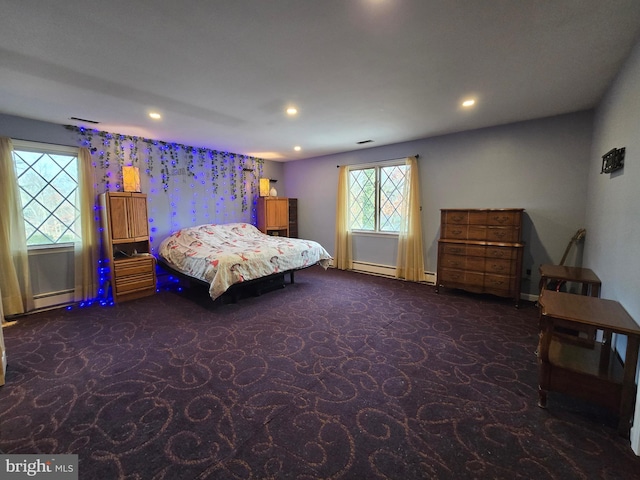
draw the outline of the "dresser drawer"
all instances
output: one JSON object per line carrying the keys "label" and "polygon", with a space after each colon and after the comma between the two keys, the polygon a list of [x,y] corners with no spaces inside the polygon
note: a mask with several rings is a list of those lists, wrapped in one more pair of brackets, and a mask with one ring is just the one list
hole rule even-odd
{"label": "dresser drawer", "polygon": [[479,257],[485,257],[486,255],[486,247],[482,245],[467,245],[466,251],[466,255],[470,256]]}
{"label": "dresser drawer", "polygon": [[485,252],[486,258],[497,258],[513,260],[517,259],[518,253],[518,247],[505,247],[491,246],[487,246]]}
{"label": "dresser drawer", "polygon": [[486,221],[486,225],[502,225],[507,226],[520,225],[520,220],[522,215],[520,211],[493,211],[487,212]]}
{"label": "dresser drawer", "polygon": [[473,256],[499,259],[514,260],[518,258],[518,252],[523,246],[511,246],[481,245],[466,243],[449,243],[440,241],[439,246],[439,256],[448,255]]}
{"label": "dresser drawer", "polygon": [[442,267],[452,269],[459,269],[463,270],[466,269],[467,261],[468,256],[462,255],[453,255],[445,254],[441,256],[440,260],[442,263]]}
{"label": "dresser drawer", "polygon": [[[469,247],[465,244],[447,243],[443,243],[441,242],[439,247],[440,249],[440,255],[466,255]],[[482,248],[484,247],[479,247]]]}
{"label": "dresser drawer", "polygon": [[479,288],[482,288],[484,284],[484,275],[483,273],[443,268],[441,272],[439,281],[442,285],[451,287],[466,286],[471,286]]}
{"label": "dresser drawer", "polygon": [[153,272],[154,268],[154,263],[155,261],[153,257],[135,257],[130,259],[114,261],[115,274],[116,278]]}
{"label": "dresser drawer", "polygon": [[514,275],[516,274],[516,262],[506,259],[498,259],[486,258],[485,261],[484,271],[489,274]]}
{"label": "dresser drawer", "polygon": [[464,240],[469,239],[469,226],[467,225],[447,224],[442,227],[443,233],[443,238],[451,239]]}
{"label": "dresser drawer", "polygon": [[155,276],[151,273],[144,273],[146,274],[131,275],[120,278],[116,278],[115,290],[118,295],[129,292],[134,291],[148,289],[155,289]]}
{"label": "dresser drawer", "polygon": [[516,285],[516,281],[515,277],[502,275],[491,275],[487,274],[484,278],[484,291],[487,293],[503,296],[509,296],[515,287]]}
{"label": "dresser drawer", "polygon": [[516,262],[511,260],[499,259],[494,259],[478,256],[441,255],[442,268],[464,270],[473,272],[506,275],[514,275],[516,272]]}
{"label": "dresser drawer", "polygon": [[484,240],[491,242],[510,243],[518,242],[520,238],[520,230],[510,227],[505,227],[489,226],[486,227],[485,236]]}
{"label": "dresser drawer", "polygon": [[156,286],[155,269],[155,259],[150,256],[143,256],[117,260],[114,263],[114,288],[116,295],[122,295],[127,293],[145,290],[154,291]]}
{"label": "dresser drawer", "polygon": [[470,210],[469,213],[469,225],[487,225],[487,211],[483,210]]}
{"label": "dresser drawer", "polygon": [[[520,240],[520,230],[512,227],[494,227],[482,225],[469,225],[466,230],[466,237],[460,237],[460,241],[466,238],[468,240],[477,240],[490,242],[509,243],[513,243]],[[459,229],[464,228],[461,226],[456,227]],[[458,237],[450,237],[454,239]]]}
{"label": "dresser drawer", "polygon": [[469,223],[469,210],[448,210],[446,211],[442,211],[441,216],[441,221],[442,225],[448,224],[455,225],[465,225]]}

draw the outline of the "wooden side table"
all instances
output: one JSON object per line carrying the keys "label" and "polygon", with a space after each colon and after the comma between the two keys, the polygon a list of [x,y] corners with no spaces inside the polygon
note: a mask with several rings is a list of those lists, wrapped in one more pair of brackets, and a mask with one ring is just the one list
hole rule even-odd
{"label": "wooden side table", "polygon": [[600,292],[601,285],[601,281],[598,277],[592,270],[587,268],[566,266],[558,265],[544,264],[539,267],[540,277],[539,287],[541,292],[545,288],[550,280],[566,281],[580,283],[582,286],[581,294],[585,295],[590,294],[591,296],[598,297]]}
{"label": "wooden side table", "polygon": [[[581,284],[581,294],[599,297],[601,282],[598,276],[590,269],[586,268],[547,264],[544,264],[539,267],[540,275],[540,280],[539,287],[541,292],[545,289],[550,281],[565,281],[579,283]],[[568,340],[579,342],[594,347],[596,329],[592,327],[585,327],[581,330],[572,329],[564,325],[558,324],[555,332],[561,335],[566,335]]]}
{"label": "wooden side table", "polygon": [[[618,433],[628,437],[636,394],[635,376],[640,342],[640,327],[618,302],[597,297],[570,294],[544,289],[539,299],[541,310],[540,322],[542,327],[538,348],[539,382],[539,406],[546,408],[548,391],[554,391],[572,395],[608,408],[619,415]],[[603,331],[603,342],[597,342],[594,348],[566,341],[553,333],[557,322],[573,325],[578,329],[589,326]],[[624,366],[610,344],[613,333],[627,335],[627,345]]]}

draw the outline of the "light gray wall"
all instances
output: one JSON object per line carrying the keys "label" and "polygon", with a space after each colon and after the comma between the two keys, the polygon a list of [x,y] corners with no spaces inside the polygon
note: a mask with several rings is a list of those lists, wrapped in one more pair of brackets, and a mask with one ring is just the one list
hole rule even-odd
{"label": "light gray wall", "polygon": [[[593,120],[593,111],[588,111],[391,145],[285,163],[284,170],[287,195],[298,198],[300,237],[320,241],[331,253],[334,249],[336,196],[338,165],[366,163],[418,154],[422,189],[423,225],[426,271],[436,271],[437,261],[437,241],[439,236],[440,208],[525,208],[523,239],[526,243],[523,270],[531,270],[531,275],[525,275],[522,287],[523,293],[538,295],[539,264],[559,262],[570,239],[578,229],[585,226],[585,209]],[[395,239],[368,237],[355,239],[354,259],[385,265],[395,265]],[[581,262],[582,244],[572,250],[565,264],[578,266]]]}
{"label": "light gray wall", "polygon": [[[167,191],[158,186],[161,176],[158,170],[161,165],[156,156],[154,178],[146,174],[144,166],[140,171],[142,191],[148,195],[148,207],[151,225],[152,246],[155,252],[160,243],[172,230],[197,224],[251,221],[255,216],[254,198],[251,198],[251,189],[247,188],[248,210],[241,211],[242,198],[232,199],[226,192],[226,185],[222,179],[219,195],[212,195],[208,190],[208,181],[195,181],[184,174],[172,175],[168,181],[170,185]],[[33,279],[34,293],[44,295],[73,289],[73,255],[61,254],[57,251],[52,252],[48,249],[30,253],[30,267]],[[76,133],[60,125],[13,116],[0,114],[0,135],[16,139],[78,147],[80,140]],[[265,160],[262,175],[279,181],[273,184],[282,196],[286,193],[283,184],[283,167],[280,163]],[[98,194],[105,190],[104,172],[94,154]],[[118,161],[112,161],[110,174],[120,169]],[[177,170],[186,166],[181,163],[186,157],[182,155],[175,166]],[[254,181],[254,175],[248,174],[248,182]],[[96,136],[93,141],[99,142],[100,138]],[[0,204],[0,216],[3,208]]]}
{"label": "light gray wall", "polygon": [[[597,110],[593,146],[589,167],[587,210],[587,228],[592,241],[586,245],[585,259],[602,279],[602,296],[620,301],[634,318],[640,320],[640,296],[638,290],[640,286],[640,178],[640,41],[614,84]],[[609,174],[600,174],[603,154],[614,148],[626,147],[625,169]]]}
{"label": "light gray wall", "polygon": [[[419,165],[421,176],[426,267],[428,271],[436,271],[436,250],[439,233],[439,208],[490,208],[513,207],[526,209],[523,238],[527,245],[525,249],[524,270],[531,269],[531,275],[524,278],[523,293],[537,294],[538,264],[559,261],[569,239],[585,222],[586,187],[589,164],[592,129],[592,111],[573,114],[432,138],[287,163],[265,162],[264,175],[279,181],[274,184],[279,195],[299,198],[299,212],[300,236],[319,241],[331,252],[334,247],[335,225],[335,206],[338,165],[364,163],[419,154]],[[76,146],[76,137],[63,126],[0,114],[0,135],[29,140]],[[395,265],[396,241],[380,236],[356,237],[354,251],[357,260],[384,265]],[[150,197],[150,207],[156,216],[169,216],[165,203],[153,204]],[[579,264],[581,249],[575,249],[566,264]]]}
{"label": "light gray wall", "polygon": [[[640,203],[640,40],[636,45],[625,65],[597,109],[593,145],[589,168],[587,207],[587,227],[591,240],[585,247],[585,261],[602,280],[601,296],[619,301],[635,321],[640,324],[640,216],[638,212]],[[614,148],[626,147],[624,169],[610,174],[600,174],[603,154]],[[640,398],[637,397],[633,427],[630,434],[632,449],[640,455]],[[616,347],[621,356],[625,358],[626,336],[616,336]]]}
{"label": "light gray wall", "polygon": [[15,139],[77,147],[75,136],[72,132],[61,125],[4,114],[0,114],[0,136],[3,136]]}
{"label": "light gray wall", "polygon": [[[142,191],[148,195],[148,206],[150,219],[153,223],[151,235],[153,249],[157,248],[159,244],[170,232],[183,227],[206,223],[222,223],[243,221],[251,221],[255,216],[254,198],[248,198],[249,209],[241,212],[241,199],[231,200],[222,179],[219,195],[212,195],[208,189],[209,176],[204,182],[195,181],[185,174],[171,174],[168,179],[169,187],[165,192],[160,185],[160,164],[157,155],[152,169],[153,179],[145,173],[144,160],[135,164],[143,166],[140,171]],[[76,133],[60,125],[13,116],[0,114],[0,135],[17,139],[79,147],[80,139]],[[273,184],[279,191],[279,195],[284,195],[282,163],[265,161],[263,167],[263,175],[279,181]],[[105,190],[104,177],[105,169],[101,169],[96,153],[95,155],[98,194]],[[116,159],[117,155],[113,152],[109,173],[115,174],[110,178],[116,178],[115,172],[120,168]],[[185,155],[176,158],[175,169],[185,171]],[[92,141],[92,146],[100,145],[100,138],[96,135]],[[253,181],[253,175],[247,174],[248,183]],[[196,167],[199,174],[206,168]],[[130,161],[125,151],[125,164]],[[249,187],[246,195],[251,196]],[[140,154],[140,158],[145,158],[145,154]]]}

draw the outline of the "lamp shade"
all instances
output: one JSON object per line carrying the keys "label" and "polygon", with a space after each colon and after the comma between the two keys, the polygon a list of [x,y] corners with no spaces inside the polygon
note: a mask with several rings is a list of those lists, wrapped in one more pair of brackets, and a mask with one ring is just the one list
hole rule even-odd
{"label": "lamp shade", "polygon": [[139,168],[131,166],[123,166],[122,169],[123,183],[123,187],[125,192],[140,192],[140,181]]}
{"label": "lamp shade", "polygon": [[269,196],[270,182],[271,181],[267,178],[260,178],[259,181],[259,195],[260,197]]}

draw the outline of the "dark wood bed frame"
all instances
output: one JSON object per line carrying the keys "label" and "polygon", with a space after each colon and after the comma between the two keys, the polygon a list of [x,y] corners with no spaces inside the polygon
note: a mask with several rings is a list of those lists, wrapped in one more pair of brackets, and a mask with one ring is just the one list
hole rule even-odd
{"label": "dark wood bed frame", "polygon": [[[294,275],[295,269],[277,273],[259,278],[245,281],[231,285],[222,295],[215,300],[219,300],[223,303],[237,303],[241,296],[245,296],[248,294],[253,294],[253,296],[259,296],[269,291],[284,288],[286,284],[285,279],[286,274],[290,274],[290,284],[294,284]],[[163,257],[157,256],[157,264],[164,270],[182,280],[192,284],[204,286],[208,289],[211,286],[207,282],[185,274],[174,269],[161,258]]]}

